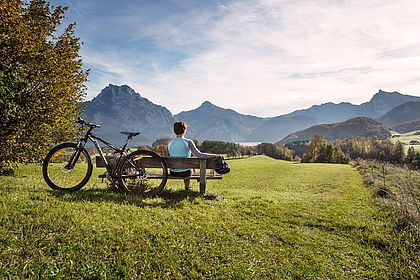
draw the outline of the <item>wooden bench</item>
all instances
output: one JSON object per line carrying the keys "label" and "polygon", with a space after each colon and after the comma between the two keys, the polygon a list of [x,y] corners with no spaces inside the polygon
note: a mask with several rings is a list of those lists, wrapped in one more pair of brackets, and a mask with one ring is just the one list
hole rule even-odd
{"label": "wooden bench", "polygon": [[[200,187],[200,193],[205,195],[206,187],[206,181],[216,179],[222,179],[222,175],[219,174],[214,171],[214,167],[216,158],[201,159],[197,158],[184,158],[162,157],[168,168],[177,168],[194,169],[198,169],[199,171],[194,173],[189,177],[184,178],[171,176],[168,169],[168,179],[187,179],[198,180]],[[97,156],[96,159],[96,166],[100,168],[105,166],[104,161],[103,163],[102,158]],[[113,156],[106,156],[107,160],[111,166],[115,161]],[[152,168],[155,167],[152,162],[150,165],[143,163],[144,166]],[[99,175],[100,178],[106,178],[106,174],[102,174],[104,175]],[[162,176],[157,176],[156,179],[162,178]],[[208,169],[211,172],[207,172]]]}

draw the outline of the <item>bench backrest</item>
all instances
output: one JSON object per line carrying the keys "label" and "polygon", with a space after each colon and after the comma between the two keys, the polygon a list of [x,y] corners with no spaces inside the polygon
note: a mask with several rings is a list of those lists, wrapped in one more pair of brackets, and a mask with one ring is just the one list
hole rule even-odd
{"label": "bench backrest", "polygon": [[[206,169],[214,169],[214,165],[216,158],[201,159],[197,158],[182,158],[166,157],[162,157],[166,164],[168,168],[189,168],[200,169],[200,161],[205,161],[206,165]],[[152,168],[154,167],[158,167],[157,162],[152,159],[153,158],[145,157],[138,160],[144,167],[148,167]],[[105,163],[103,162],[101,157],[97,156],[96,159],[96,167],[105,167]],[[111,156],[106,156],[108,162],[113,166],[114,162],[115,157]]]}

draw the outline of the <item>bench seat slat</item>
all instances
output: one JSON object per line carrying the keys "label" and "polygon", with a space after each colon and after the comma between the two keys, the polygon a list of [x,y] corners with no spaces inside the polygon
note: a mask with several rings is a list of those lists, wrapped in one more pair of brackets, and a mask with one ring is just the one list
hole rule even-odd
{"label": "bench seat slat", "polygon": [[[167,157],[163,157],[164,160],[168,168],[191,168],[200,169],[200,159],[198,158],[179,158]],[[215,158],[208,158],[210,159],[206,159],[206,169],[214,169],[214,166]]]}

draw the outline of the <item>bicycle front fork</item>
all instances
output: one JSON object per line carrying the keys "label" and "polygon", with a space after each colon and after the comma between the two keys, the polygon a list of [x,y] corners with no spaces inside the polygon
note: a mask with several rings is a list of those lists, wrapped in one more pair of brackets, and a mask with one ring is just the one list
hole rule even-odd
{"label": "bicycle front fork", "polygon": [[80,140],[78,143],[75,151],[70,158],[68,162],[65,166],[65,169],[69,170],[73,169],[78,160],[80,156],[81,150],[82,150],[84,145],[83,144]]}

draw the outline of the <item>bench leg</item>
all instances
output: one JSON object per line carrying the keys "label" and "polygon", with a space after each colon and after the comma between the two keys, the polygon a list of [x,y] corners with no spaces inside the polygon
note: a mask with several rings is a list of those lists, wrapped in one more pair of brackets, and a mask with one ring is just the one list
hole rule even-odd
{"label": "bench leg", "polygon": [[204,159],[200,159],[200,194],[204,195],[206,190],[206,160]]}

